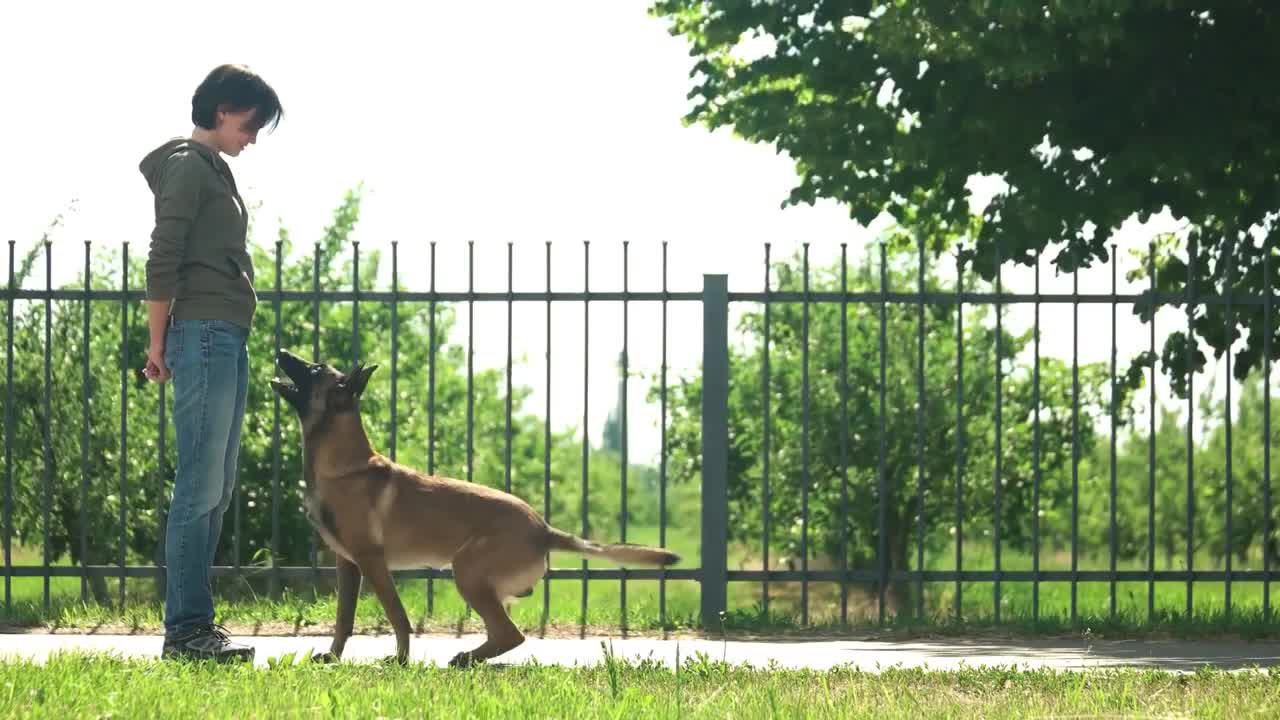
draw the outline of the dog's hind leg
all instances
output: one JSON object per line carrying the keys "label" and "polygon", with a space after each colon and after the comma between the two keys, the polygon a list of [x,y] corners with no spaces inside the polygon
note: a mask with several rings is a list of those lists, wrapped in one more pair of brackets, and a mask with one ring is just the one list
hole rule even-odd
{"label": "dog's hind leg", "polygon": [[402,665],[407,663],[409,650],[410,622],[396,590],[392,575],[380,550],[361,554],[357,558],[360,570],[368,580],[383,608],[384,612],[396,635],[396,651],[395,660]]}
{"label": "dog's hind leg", "polygon": [[526,638],[510,618],[504,601],[512,590],[505,585],[529,583],[525,576],[540,576],[545,569],[545,560],[540,556],[521,557],[524,553],[499,553],[485,552],[485,542],[471,544],[453,560],[455,580],[460,593],[482,619],[485,625],[487,637],[484,643],[472,650],[460,653],[448,663],[454,667],[464,667],[499,656],[521,645]]}
{"label": "dog's hind leg", "polygon": [[494,589],[481,582],[466,584],[458,583],[459,592],[483,620],[487,635],[485,642],[472,650],[459,653],[448,663],[454,667],[464,667],[493,658],[509,651],[522,644],[525,639],[523,633],[515,626]]}
{"label": "dog's hind leg", "polygon": [[362,581],[362,575],[358,566],[338,555],[336,564],[337,578],[337,609],[334,635],[329,652],[314,656],[314,660],[321,662],[336,662],[341,658],[346,643],[353,631],[355,609]]}

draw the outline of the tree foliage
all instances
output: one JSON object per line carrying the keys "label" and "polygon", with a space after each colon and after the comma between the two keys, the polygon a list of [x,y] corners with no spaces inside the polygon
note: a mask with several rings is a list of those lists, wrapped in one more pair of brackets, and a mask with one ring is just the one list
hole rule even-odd
{"label": "tree foliage", "polygon": [[[786,203],[812,203],[821,197],[841,202],[865,225],[884,212],[940,241],[970,227],[974,234],[961,254],[988,280],[1000,262],[1033,263],[1041,250],[1064,272],[1109,259],[1113,232],[1134,214],[1141,222],[1165,209],[1191,224],[1188,246],[1160,258],[1159,291],[1178,294],[1253,293],[1280,286],[1279,242],[1270,221],[1280,206],[1280,97],[1272,91],[1273,70],[1280,66],[1280,17],[1269,0],[1190,2],[1183,0],[1008,0],[882,2],[875,0],[656,0],[650,12],[670,21],[671,33],[687,40],[694,63],[687,122],[728,128],[749,141],[773,145],[794,160],[800,179]],[[1235,377],[1242,379],[1259,366],[1267,333],[1273,358],[1280,358],[1277,315],[1266,327],[1262,305],[1237,305],[1228,319],[1221,304],[1197,309],[1191,331],[1218,356],[1235,347]],[[1181,396],[1187,392],[1186,373],[1202,369],[1206,358],[1179,331],[1169,335],[1162,364]],[[966,189],[973,175],[999,176],[1008,186],[973,223]],[[1142,302],[1134,311],[1148,322],[1152,303]],[[1264,277],[1264,253],[1272,257]],[[1244,234],[1253,227],[1264,239]]]}

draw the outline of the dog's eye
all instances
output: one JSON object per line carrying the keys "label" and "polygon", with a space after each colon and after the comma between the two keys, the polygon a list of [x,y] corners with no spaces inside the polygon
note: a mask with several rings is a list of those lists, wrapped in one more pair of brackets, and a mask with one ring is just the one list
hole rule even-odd
{"label": "dog's eye", "polygon": [[315,375],[319,374],[321,368],[317,367],[313,367],[311,371],[311,375]]}

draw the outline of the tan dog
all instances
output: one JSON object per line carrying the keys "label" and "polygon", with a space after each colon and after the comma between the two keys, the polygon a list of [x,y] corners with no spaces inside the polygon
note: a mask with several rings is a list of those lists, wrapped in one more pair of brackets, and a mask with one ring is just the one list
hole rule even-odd
{"label": "tan dog", "polygon": [[335,632],[330,651],[315,657],[321,661],[338,661],[352,631],[356,601],[364,578],[368,579],[396,634],[396,660],[403,664],[408,659],[410,624],[392,580],[392,569],[452,566],[457,589],[485,623],[487,638],[482,645],[453,657],[450,666],[464,666],[496,657],[520,645],[525,637],[510,619],[505,606],[513,597],[527,597],[546,572],[548,551],[562,551],[648,566],[665,566],[679,562],[679,556],[662,549],[625,544],[600,545],[553,528],[522,499],[487,486],[421,473],[387,459],[372,448],[362,425],[359,400],[376,365],[343,374],[326,365],[310,363],[286,351],[279,352],[276,363],[290,381],[271,380],[272,388],[298,412],[303,439],[304,502],[307,516],[337,558],[337,612]]}

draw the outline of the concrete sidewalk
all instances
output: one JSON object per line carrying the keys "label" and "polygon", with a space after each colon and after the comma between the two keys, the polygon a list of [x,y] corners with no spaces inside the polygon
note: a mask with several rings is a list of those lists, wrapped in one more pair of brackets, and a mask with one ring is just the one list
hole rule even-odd
{"label": "concrete sidewalk", "polygon": [[[601,642],[611,642],[615,656],[632,660],[652,658],[673,667],[678,650],[681,660],[705,652],[711,659],[762,667],[775,663],[786,668],[826,669],[846,665],[870,672],[892,667],[952,670],[964,667],[992,666],[1031,669],[1081,670],[1114,667],[1145,668],[1189,672],[1205,667],[1233,670],[1280,665],[1280,642],[1148,640],[1082,642],[1078,639],[1017,640],[951,639],[884,641],[852,640],[817,640],[719,641],[706,639],[606,638],[543,639],[530,637],[525,644],[498,660],[504,664],[538,663],[577,666],[598,664],[605,657]],[[52,634],[43,632],[0,634],[0,659],[23,657],[43,661],[53,652],[74,650],[111,653],[126,657],[153,658],[159,655],[162,639],[153,635]],[[411,638],[412,660],[442,666],[458,652],[476,646],[484,639],[478,635],[424,635]],[[328,648],[328,636],[236,636],[257,648],[255,664],[265,667],[268,658],[290,653],[320,652]],[[356,635],[349,641],[344,660],[365,663],[394,653],[393,635]]]}

